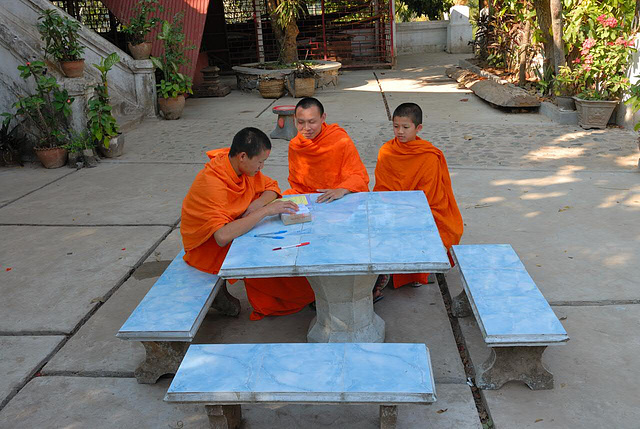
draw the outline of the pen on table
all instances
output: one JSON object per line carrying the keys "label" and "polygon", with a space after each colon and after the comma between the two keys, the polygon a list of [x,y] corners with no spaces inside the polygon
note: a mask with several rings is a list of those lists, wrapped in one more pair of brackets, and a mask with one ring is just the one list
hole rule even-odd
{"label": "pen on table", "polygon": [[278,250],[290,248],[299,247],[305,246],[310,244],[310,242],[304,242],[298,244],[285,246],[277,247],[272,249],[273,251]]}
{"label": "pen on table", "polygon": [[255,234],[252,236],[256,237],[269,238],[273,238],[280,239],[285,237],[275,237],[275,235],[279,234],[283,234],[287,232],[286,230],[281,230],[283,231],[278,231],[266,233]]}

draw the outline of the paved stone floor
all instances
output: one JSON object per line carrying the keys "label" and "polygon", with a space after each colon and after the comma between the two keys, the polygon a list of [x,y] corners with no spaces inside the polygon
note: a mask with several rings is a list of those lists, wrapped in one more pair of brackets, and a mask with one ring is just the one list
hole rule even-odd
{"label": "paved stone floor", "polygon": [[[353,138],[373,182],[378,148],[393,135],[388,115],[399,102],[415,101],[426,113],[422,135],[442,149],[448,160],[456,197],[465,221],[464,243],[511,243],[572,337],[567,345],[546,350],[545,361],[556,377],[555,390],[533,392],[514,382],[495,392],[479,392],[479,409],[467,381],[472,367],[482,363],[488,353],[473,319],[460,319],[460,343],[453,338],[456,325],[449,318],[438,286],[385,290],[385,299],[376,304],[376,312],[386,321],[388,342],[425,342],[431,353],[439,401],[430,407],[404,406],[400,408],[399,428],[479,428],[485,411],[497,428],[638,427],[637,390],[640,378],[632,369],[640,350],[638,272],[640,194],[637,133],[619,128],[586,131],[574,126],[556,125],[536,112],[515,114],[493,109],[444,75],[445,68],[464,56],[439,53],[401,57],[395,70],[344,71],[338,85],[317,92],[327,111],[327,122],[339,122]],[[296,99],[264,100],[256,94],[233,91],[223,99],[190,99],[180,121],[147,120],[126,134],[125,156],[86,170],[45,170],[34,164],[0,170],[0,362],[0,428],[207,428],[203,407],[172,405],[162,402],[169,378],[151,386],[137,384],[132,373],[145,353],[139,343],[117,340],[115,333],[181,247],[179,228],[181,201],[200,166],[207,161],[204,151],[229,145],[233,134],[246,125],[270,132],[276,123],[271,106],[296,103]],[[252,322],[242,282],[229,288],[241,301],[243,312],[234,320],[210,311],[195,340],[200,343],[304,342],[313,312],[308,308],[295,315]],[[290,406],[276,408],[246,407],[245,428],[377,427],[377,409],[370,406]],[[263,171],[287,188],[287,141],[273,140],[273,151]],[[460,350],[468,350],[470,367],[465,371]],[[453,294],[459,287],[454,276],[447,276]]]}

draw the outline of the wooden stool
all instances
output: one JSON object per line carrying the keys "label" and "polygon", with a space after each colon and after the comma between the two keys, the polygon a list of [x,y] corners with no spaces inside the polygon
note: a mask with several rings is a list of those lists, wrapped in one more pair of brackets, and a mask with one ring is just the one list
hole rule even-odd
{"label": "wooden stool", "polygon": [[270,135],[271,138],[278,139],[290,140],[297,135],[297,131],[294,120],[295,106],[293,105],[284,105],[280,106],[275,106],[272,110],[272,112],[278,115],[276,126],[274,130]]}

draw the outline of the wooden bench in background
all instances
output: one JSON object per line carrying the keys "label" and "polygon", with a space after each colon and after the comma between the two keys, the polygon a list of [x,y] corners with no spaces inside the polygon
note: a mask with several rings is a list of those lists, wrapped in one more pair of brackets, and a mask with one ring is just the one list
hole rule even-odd
{"label": "wooden bench in background", "polygon": [[456,245],[452,247],[451,254],[460,273],[464,290],[452,302],[452,311],[456,317],[464,317],[473,313],[480,328],[486,345],[491,348],[491,355],[476,374],[476,386],[485,389],[499,389],[506,381],[517,380],[523,381],[533,390],[553,388],[553,376],[542,364],[542,355],[547,346],[565,344],[569,338],[561,323],[523,265],[513,248],[507,244],[488,244],[484,245]]}
{"label": "wooden bench in background", "polygon": [[240,301],[228,293],[224,280],[215,275],[202,272],[186,264],[183,259],[184,251],[181,251],[162,274],[120,329],[116,336],[121,339],[141,341],[145,348],[146,358],[134,372],[138,383],[154,384],[160,376],[167,374],[175,374],[181,361],[210,307],[230,316],[237,316],[240,312]]}

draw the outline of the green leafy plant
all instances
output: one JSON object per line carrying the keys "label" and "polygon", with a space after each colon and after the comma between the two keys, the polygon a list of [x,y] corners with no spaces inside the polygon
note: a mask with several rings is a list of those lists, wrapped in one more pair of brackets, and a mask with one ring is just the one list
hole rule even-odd
{"label": "green leafy plant", "polygon": [[45,10],[39,18],[38,29],[45,44],[45,57],[50,56],[59,61],[72,61],[81,60],[85,49],[78,39],[78,34],[80,27],[80,23],[76,20],[60,16],[54,9]]}
{"label": "green leafy plant", "polygon": [[93,138],[89,133],[85,132],[80,133],[72,132],[70,139],[66,144],[61,147],[65,148],[69,153],[81,153],[83,150],[92,149],[95,147],[95,142]]}
{"label": "green leafy plant", "polygon": [[54,76],[47,75],[47,69],[43,61],[33,61],[17,67],[24,80],[31,78],[35,81],[35,93],[24,96],[20,96],[18,100],[13,106],[16,110],[16,116],[22,117],[34,126],[34,130],[26,129],[36,137],[38,147],[50,148],[64,145],[70,136],[67,119],[71,113],[71,105],[74,100],[68,93],[67,89],[61,89]]}
{"label": "green leafy plant", "polygon": [[146,37],[162,19],[148,16],[158,11],[162,13],[163,9],[158,0],[140,0],[137,4],[128,25],[123,26],[123,32],[128,35],[128,39],[132,45],[137,45],[146,42]]}
{"label": "green leafy plant", "polygon": [[119,131],[119,126],[112,113],[112,109],[108,92],[108,84],[107,75],[111,68],[120,61],[119,55],[115,52],[102,59],[99,64],[92,64],[100,73],[101,82],[94,86],[94,94],[88,103],[88,128],[94,142],[108,149],[110,140],[118,135]]}
{"label": "green leafy plant", "polygon": [[15,154],[19,151],[19,140],[14,134],[13,130],[9,130],[10,123],[14,116],[10,113],[5,112],[5,113],[0,114],[1,117],[3,117],[2,124],[0,128],[0,155],[5,164],[10,164],[17,161],[18,164],[23,165],[20,161],[19,156],[14,158]]}
{"label": "green leafy plant", "polygon": [[[629,86],[628,94],[629,96],[627,100],[625,100],[625,104],[630,106],[634,114],[640,111],[640,80],[634,84]],[[634,129],[636,131],[640,130],[640,122],[635,124]]]}
{"label": "green leafy plant", "polygon": [[180,67],[189,63],[189,59],[186,57],[185,52],[195,48],[194,46],[186,45],[182,22],[184,17],[184,13],[179,13],[174,16],[173,23],[164,20],[158,38],[159,40],[163,41],[164,48],[162,56],[158,57],[150,57],[153,63],[161,72],[162,78],[157,86],[159,97],[164,98],[176,97],[187,93],[192,94],[192,81],[190,77],[179,72]]}

